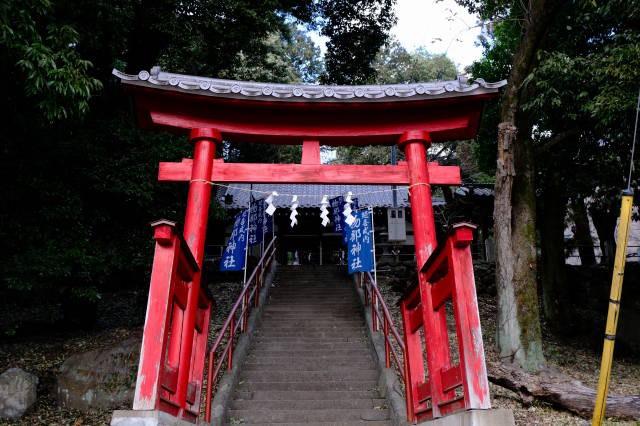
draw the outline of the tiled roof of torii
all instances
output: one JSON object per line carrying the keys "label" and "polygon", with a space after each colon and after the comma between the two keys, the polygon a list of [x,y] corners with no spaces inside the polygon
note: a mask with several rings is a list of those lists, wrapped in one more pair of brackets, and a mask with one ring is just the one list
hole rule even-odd
{"label": "tiled roof of torii", "polygon": [[218,79],[165,72],[156,66],[149,71],[143,70],[136,75],[124,73],[114,68],[113,74],[126,84],[145,87],[162,88],[173,91],[194,93],[207,96],[234,98],[248,98],[260,100],[317,101],[333,102],[338,101],[354,101],[358,102],[369,101],[393,101],[431,99],[493,93],[506,84],[505,80],[493,83],[478,79],[471,82],[461,75],[457,80],[447,81],[423,82],[408,84],[395,84],[348,86],[263,83]]}

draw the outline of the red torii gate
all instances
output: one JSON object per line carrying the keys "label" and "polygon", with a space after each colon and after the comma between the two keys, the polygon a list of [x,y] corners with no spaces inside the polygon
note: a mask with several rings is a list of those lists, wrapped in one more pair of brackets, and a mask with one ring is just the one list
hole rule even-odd
{"label": "red torii gate", "polygon": [[[376,86],[329,86],[268,84],[223,80],[169,73],[156,68],[133,75],[113,71],[132,95],[139,125],[146,128],[162,128],[187,133],[194,146],[194,158],[175,163],[160,163],[159,181],[189,181],[189,189],[183,234],[169,221],[154,223],[156,246],[133,410],[157,410],[195,423],[199,414],[211,301],[200,288],[201,275],[212,182],[351,184],[380,184],[409,185],[419,283],[402,302],[406,349],[407,405],[410,420],[437,417],[462,409],[490,409],[489,394],[469,247],[472,236],[469,228],[458,229],[438,252],[431,196],[431,185],[454,185],[461,184],[459,167],[427,163],[426,150],[432,142],[475,138],[484,101],[496,96],[504,82],[495,83],[458,81]],[[303,144],[302,164],[238,164],[215,159],[216,146],[223,140],[279,144]],[[406,161],[395,165],[320,165],[320,145],[398,144],[405,151]],[[453,300],[461,363],[451,366],[444,301]],[[427,378],[423,366],[424,351],[418,331],[423,328],[426,340]],[[461,387],[463,395],[456,395],[456,387]]]}

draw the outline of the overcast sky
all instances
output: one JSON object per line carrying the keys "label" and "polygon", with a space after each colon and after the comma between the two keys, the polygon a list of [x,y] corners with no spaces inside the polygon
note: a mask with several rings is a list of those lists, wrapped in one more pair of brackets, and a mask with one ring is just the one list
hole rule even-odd
{"label": "overcast sky", "polygon": [[[480,28],[476,27],[479,18],[470,14],[463,8],[457,5],[454,0],[397,0],[396,9],[397,23],[391,32],[407,49],[412,50],[421,46],[426,47],[430,53],[445,53],[451,58],[458,68],[459,72],[463,71],[464,67],[481,57],[482,51],[480,47],[476,46],[477,38],[480,32]],[[325,51],[324,41],[316,34],[311,34],[314,41]]]}
{"label": "overcast sky", "polygon": [[392,30],[392,34],[399,40],[402,45],[411,50],[423,45],[432,53],[445,53],[456,63],[459,71],[481,57],[482,51],[481,47],[476,46],[480,28],[476,26],[478,22],[477,16],[471,15],[464,8],[457,5],[454,0],[397,0],[396,8],[397,24]]}

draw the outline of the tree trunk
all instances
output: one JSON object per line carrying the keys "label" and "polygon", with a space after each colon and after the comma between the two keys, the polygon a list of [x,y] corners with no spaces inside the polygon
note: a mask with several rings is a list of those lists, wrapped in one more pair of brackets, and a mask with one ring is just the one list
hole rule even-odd
{"label": "tree trunk", "polygon": [[573,218],[575,226],[575,240],[578,246],[578,250],[582,266],[591,266],[596,264],[596,260],[591,233],[587,211],[582,197],[578,196],[571,199],[571,207],[573,214]]}
{"label": "tree trunk", "polygon": [[[596,392],[582,383],[560,372],[549,369],[545,369],[536,374],[530,374],[520,369],[503,364],[493,363],[488,363],[488,378],[493,383],[511,390],[519,394],[523,401],[529,403],[536,399],[550,403],[555,406],[565,409],[584,417],[591,417],[593,411]],[[606,412],[607,417],[636,420],[640,418],[640,395],[621,396],[611,395],[607,397]]]}
{"label": "tree trunk", "polygon": [[566,278],[566,262],[564,248],[565,217],[567,212],[567,199],[558,175],[548,170],[548,175],[542,197],[542,219],[540,223],[541,244],[542,252],[541,258],[542,266],[541,271],[543,310],[546,318],[554,329],[559,330],[566,325],[566,310],[562,309],[562,304],[567,303]]}
{"label": "tree trunk", "polygon": [[536,246],[534,172],[533,152],[529,138],[530,129],[527,125],[519,132],[517,126],[523,122],[520,112],[521,90],[535,63],[536,53],[545,34],[546,25],[553,14],[553,0],[531,0],[525,22],[525,31],[514,57],[508,84],[502,100],[501,120],[498,131],[498,149],[495,190],[494,225],[496,244],[496,281],[498,293],[498,316],[497,341],[501,358],[505,361],[511,361],[528,370],[536,370],[545,364],[542,349],[536,278]]}
{"label": "tree trunk", "polygon": [[603,208],[592,208],[590,211],[594,226],[598,235],[602,255],[600,263],[604,265],[608,265],[612,266],[615,253],[615,230],[617,222],[617,216],[614,211]]}

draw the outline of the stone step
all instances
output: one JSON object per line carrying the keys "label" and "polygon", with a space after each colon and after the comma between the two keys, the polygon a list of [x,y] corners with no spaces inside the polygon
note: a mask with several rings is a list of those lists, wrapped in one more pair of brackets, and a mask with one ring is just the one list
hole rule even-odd
{"label": "stone step", "polygon": [[[337,318],[326,315],[311,317],[280,317],[276,316],[265,318],[258,330],[269,327],[288,328],[300,328],[304,327],[319,328],[329,327],[334,328],[360,328],[365,329],[365,323],[361,321],[357,321],[355,314],[352,318],[347,317]],[[262,324],[267,324],[263,326]]]}
{"label": "stone step", "polygon": [[241,380],[256,382],[319,382],[356,381],[375,380],[379,378],[379,373],[377,369],[361,369],[363,370],[339,368],[335,369],[330,369],[322,371],[290,371],[282,370],[278,371],[252,370],[243,370],[241,373]]}
{"label": "stone step", "polygon": [[379,393],[377,389],[372,390],[346,391],[341,390],[319,391],[306,391],[302,390],[290,391],[237,391],[234,395],[235,398],[244,400],[263,401],[298,400],[357,400],[362,399],[369,400],[379,398]]}
{"label": "stone step", "polygon": [[380,396],[377,386],[379,371],[371,353],[366,327],[353,283],[344,277],[344,269],[330,266],[323,268],[295,267],[280,267],[276,284],[272,286],[257,329],[253,336],[249,353],[240,372],[240,376],[229,407],[228,424],[345,426],[356,425],[390,425],[386,400]]}
{"label": "stone step", "polygon": [[346,312],[342,311],[326,312],[268,312],[266,310],[263,314],[264,319],[276,320],[285,323],[295,324],[294,321],[299,321],[301,322],[306,321],[308,322],[321,319],[328,320],[351,320],[356,319],[362,315],[362,312]]}
{"label": "stone step", "polygon": [[[276,365],[283,363],[293,364],[298,363],[301,365],[315,361],[319,363],[337,363],[337,365],[347,365],[350,359],[353,365],[353,357],[348,356],[344,356],[328,353],[324,353],[310,354],[306,356],[295,355],[275,356],[253,352],[250,352],[247,357],[247,363],[265,365],[265,366]],[[358,364],[373,361],[373,358],[369,352],[369,356],[358,358]],[[272,367],[264,367],[268,369]]]}
{"label": "stone step", "polygon": [[229,410],[230,423],[239,422],[257,422],[262,424],[267,423],[282,423],[329,422],[333,422],[349,420],[373,420],[377,421],[389,419],[389,414],[387,409],[342,409],[320,410],[279,410],[265,409],[263,410]]}
{"label": "stone step", "polygon": [[376,366],[372,359],[360,360],[356,363],[352,359],[349,361],[344,358],[342,360],[332,359],[317,360],[309,359],[292,360],[291,358],[281,361],[271,358],[272,363],[256,362],[247,361],[243,366],[243,371],[264,371],[266,367],[280,371],[326,371],[330,369],[336,371],[340,369],[351,370],[368,370],[375,369]]}
{"label": "stone step", "polygon": [[344,332],[348,334],[358,333],[366,333],[366,329],[364,324],[358,324],[342,325],[339,323],[331,322],[329,323],[310,325],[299,325],[296,323],[282,323],[278,326],[275,325],[271,327],[261,327],[256,331],[256,335],[274,333],[293,333],[297,332],[305,334],[306,333],[315,333],[322,332],[335,334],[336,333]]}
{"label": "stone step", "polygon": [[[251,354],[268,356],[273,357],[281,356],[282,357],[288,356],[299,357],[313,357],[318,355],[318,351],[312,350],[299,350],[295,351],[285,350],[267,350],[255,351],[251,350]],[[357,349],[339,349],[331,351],[332,355],[343,357],[353,356],[354,357],[370,357],[371,355],[369,348],[359,348]]]}
{"label": "stone step", "polygon": [[[307,426],[373,426],[387,426],[391,424],[388,420],[378,421],[370,421],[362,420],[360,421],[334,422],[305,422],[304,425]],[[260,422],[258,423],[241,423],[244,425],[279,426],[299,426],[301,423],[268,423]],[[225,426],[232,424],[230,423],[225,423]]]}
{"label": "stone step", "polygon": [[238,384],[238,391],[362,391],[377,390],[377,380],[349,381],[334,381],[312,382],[257,382],[240,380]]}
{"label": "stone step", "polygon": [[289,303],[287,304],[275,305],[267,303],[264,309],[264,312],[284,312],[288,313],[311,312],[328,312],[339,311],[337,312],[345,311],[350,313],[355,312],[362,312],[362,309],[358,306],[351,303],[337,303],[321,305],[315,305],[293,304]]}
{"label": "stone step", "polygon": [[[332,322],[330,323],[311,325],[298,325],[293,323],[289,324],[274,325],[270,327],[261,327],[254,333],[257,335],[266,335],[270,333],[282,333],[287,334],[294,333],[309,334],[326,332],[334,334],[338,333],[353,334],[359,334],[366,333],[366,329],[364,324],[356,324],[342,325],[338,323]],[[313,339],[318,337],[309,337]]]}
{"label": "stone step", "polygon": [[231,402],[230,409],[235,410],[318,410],[341,409],[369,409],[378,407],[378,409],[386,408],[386,400],[381,398],[375,399],[350,399],[320,400],[313,399],[305,400],[301,399],[287,400],[262,400],[264,401],[236,399]]}
{"label": "stone step", "polygon": [[332,338],[336,337],[343,338],[349,338],[356,339],[366,337],[366,334],[364,330],[346,330],[342,329],[330,330],[303,330],[298,329],[294,330],[270,330],[254,334],[266,339],[276,339],[280,337],[300,337],[316,339],[325,338]]}
{"label": "stone step", "polygon": [[253,342],[257,343],[269,341],[288,342],[312,345],[318,343],[330,343],[353,342],[363,342],[367,343],[368,339],[364,336],[358,337],[344,337],[322,338],[311,338],[295,336],[281,337],[275,339],[265,338],[260,335],[256,334],[254,337]]}
{"label": "stone step", "polygon": [[307,299],[309,295],[315,295],[328,298],[329,300],[334,299],[339,296],[343,296],[349,298],[346,300],[351,300],[357,296],[353,288],[347,287],[341,287],[329,288],[314,286],[301,288],[283,287],[271,287],[269,294],[269,298],[271,298],[285,302],[288,297],[301,300]]}
{"label": "stone step", "polygon": [[294,351],[294,352],[307,350],[322,351],[347,350],[351,349],[355,350],[360,349],[367,349],[366,343],[362,342],[351,342],[329,343],[319,343],[311,344],[287,342],[280,342],[276,339],[257,342],[252,346],[252,352],[271,351]]}

